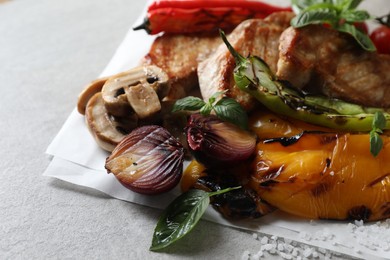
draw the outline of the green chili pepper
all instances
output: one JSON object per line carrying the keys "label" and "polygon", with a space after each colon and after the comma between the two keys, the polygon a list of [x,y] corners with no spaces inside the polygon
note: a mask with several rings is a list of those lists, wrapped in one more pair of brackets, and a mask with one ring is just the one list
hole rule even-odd
{"label": "green chili pepper", "polygon": [[288,86],[287,84],[277,80],[266,63],[261,58],[250,55],[247,59],[237,53],[228,41],[224,33],[220,31],[221,36],[231,53],[235,59],[236,65],[234,72],[234,78],[237,86],[254,97],[270,110],[276,113],[281,114],[310,123],[330,128],[356,132],[367,132],[371,131],[374,118],[376,112],[382,113],[385,119],[385,124],[383,129],[390,129],[390,115],[385,109],[379,108],[369,108],[339,100],[321,96],[311,96],[300,92]]}

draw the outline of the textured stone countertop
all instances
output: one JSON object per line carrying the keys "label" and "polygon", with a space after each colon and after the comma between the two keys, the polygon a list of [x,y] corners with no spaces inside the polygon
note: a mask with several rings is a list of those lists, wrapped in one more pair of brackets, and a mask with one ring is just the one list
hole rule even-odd
{"label": "textured stone countertop", "polygon": [[261,246],[260,241],[255,239],[251,233],[202,221],[190,235],[163,253],[154,253],[149,251],[153,230],[160,211],[111,198],[100,192],[42,176],[51,158],[45,154],[45,150],[75,106],[78,94],[85,85],[101,73],[132,24],[143,9],[145,1],[123,0],[66,0],[2,0],[0,4],[0,127],[1,144],[0,155],[0,259],[208,259],[240,259],[246,249],[255,254]]}
{"label": "textured stone countertop", "polygon": [[0,259],[182,259],[187,258],[210,259],[240,258],[245,249],[252,248],[254,252],[259,243],[249,233],[202,221],[192,234],[165,253],[156,254],[148,251],[152,234],[160,211],[111,198],[100,192],[42,176],[51,159],[45,154],[45,150],[75,106],[78,94],[85,85],[101,73],[132,24],[144,8],[145,1],[121,0],[82,1],[72,0],[65,1],[51,0],[10,0],[0,2],[0,129],[2,149],[0,149]]}

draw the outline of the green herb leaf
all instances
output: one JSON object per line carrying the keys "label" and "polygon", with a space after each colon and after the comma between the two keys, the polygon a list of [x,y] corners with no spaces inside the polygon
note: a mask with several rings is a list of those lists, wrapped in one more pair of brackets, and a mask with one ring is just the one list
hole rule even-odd
{"label": "green herb leaf", "polygon": [[381,133],[383,133],[382,129],[385,129],[386,125],[386,119],[383,113],[379,111],[375,112],[372,124],[372,129],[370,133],[370,151],[373,156],[376,157],[379,153],[383,147],[383,141],[380,136]]}
{"label": "green herb leaf", "polygon": [[363,0],[344,0],[342,4],[341,2],[341,6],[343,7],[343,10],[353,10],[357,8]]}
{"label": "green herb leaf", "polygon": [[356,10],[352,11],[346,11],[341,13],[340,16],[340,17],[344,19],[348,22],[354,23],[355,22],[363,22],[371,18],[370,14],[366,11],[360,10]]}
{"label": "green herb leaf", "polygon": [[236,100],[228,98],[222,98],[215,104],[214,109],[215,112],[217,116],[223,120],[230,122],[239,126],[243,129],[247,129],[248,125],[248,118],[246,112]]}
{"label": "green herb leaf", "polygon": [[201,99],[197,97],[189,96],[184,98],[183,98],[176,101],[173,107],[172,112],[180,111],[182,110],[195,111],[201,109],[205,104],[205,102]]}
{"label": "green herb leaf", "polygon": [[173,201],[163,213],[158,222],[154,232],[152,243],[150,250],[154,251],[159,250],[168,246],[184,236],[184,235],[188,234],[201,218],[208,206],[210,201],[208,193],[204,191],[194,189],[180,195],[180,196]]}
{"label": "green herb leaf", "polygon": [[152,243],[150,250],[157,251],[165,248],[183,237],[191,231],[196,225],[206,210],[210,202],[209,196],[217,195],[231,191],[231,190],[241,188],[237,187],[235,188],[230,188],[210,193],[200,190],[194,189],[182,194],[178,197],[165,209],[158,222],[154,232]]}
{"label": "green herb leaf", "polygon": [[355,10],[362,1],[363,0],[318,0],[314,1],[292,0],[293,9],[297,12],[297,16],[291,20],[291,26],[298,28],[311,24],[321,24],[326,23],[332,25],[333,28],[339,31],[352,35],[362,48],[368,51],[373,51],[377,50],[368,35],[356,29],[354,25],[355,22],[363,22],[371,18],[368,12],[363,10]]}
{"label": "green herb leaf", "polygon": [[298,28],[309,25],[309,24],[330,23],[338,19],[338,15],[336,10],[331,9],[315,9],[317,10],[312,10],[304,11],[300,13],[295,17],[291,20],[291,25],[294,27]]}
{"label": "green herb leaf", "polygon": [[227,90],[225,91],[219,91],[215,93],[209,98],[209,102],[210,104],[214,104],[215,100],[216,100],[220,97],[227,92]]}
{"label": "green herb leaf", "polygon": [[210,103],[205,103],[205,105],[201,108],[199,112],[204,116],[208,116],[211,112],[213,108],[212,104]]}
{"label": "green herb leaf", "polygon": [[226,91],[222,91],[214,93],[209,99],[208,102],[206,102],[199,98],[190,96],[176,101],[173,107],[172,112],[184,110],[193,111],[199,110],[199,113],[205,116],[211,115],[210,114],[213,109],[216,115],[221,119],[235,124],[244,129],[247,129],[248,119],[247,114],[237,101],[233,99],[224,97],[220,98]]}
{"label": "green herb leaf", "polygon": [[379,153],[383,147],[383,142],[380,136],[377,132],[373,130],[373,131],[370,132],[370,151],[373,156],[376,157]]}
{"label": "green herb leaf", "polygon": [[309,7],[310,6],[321,3],[323,3],[323,1],[321,0],[292,0],[291,3],[293,11],[297,14],[301,12],[303,10]]}
{"label": "green herb leaf", "polygon": [[386,119],[383,113],[378,111],[374,114],[373,125],[373,129],[381,129],[381,130],[385,128],[386,126]]}
{"label": "green herb leaf", "polygon": [[376,47],[375,46],[369,37],[369,36],[359,30],[354,26],[350,24],[346,23],[345,24],[339,25],[337,28],[339,31],[347,33],[351,35],[352,35],[362,48],[368,51],[376,51]]}

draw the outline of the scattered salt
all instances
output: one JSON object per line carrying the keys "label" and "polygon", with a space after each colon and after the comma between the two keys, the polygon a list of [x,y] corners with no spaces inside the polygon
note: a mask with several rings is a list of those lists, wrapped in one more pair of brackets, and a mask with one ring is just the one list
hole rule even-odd
{"label": "scattered salt", "polygon": [[241,259],[244,260],[249,260],[250,258],[250,252],[247,250],[245,250],[242,255]]}
{"label": "scattered salt", "polygon": [[312,255],[312,251],[311,248],[306,248],[303,252],[303,256],[307,258],[311,256]]}
{"label": "scattered salt", "polygon": [[292,256],[288,254],[281,252],[280,251],[280,256],[284,259],[292,259]]}
{"label": "scattered salt", "polygon": [[294,247],[293,246],[289,244],[285,244],[284,247],[285,247],[285,251],[289,253],[291,253],[293,251]]}
{"label": "scattered salt", "polygon": [[[328,250],[323,248],[319,248],[300,243],[295,240],[292,240],[275,236],[259,236],[256,232],[251,235],[255,240],[259,240],[260,245],[260,249],[257,253],[252,255],[249,251],[245,250],[241,258],[244,260],[266,259],[271,255],[277,255],[282,259],[295,259],[299,260],[306,259],[331,259],[335,256],[341,256],[342,254]],[[358,245],[357,247],[350,246],[349,248],[357,254],[362,254],[362,247],[374,251],[390,251],[390,219],[385,220],[385,221],[367,224],[361,220],[350,223],[345,226],[346,231],[351,233]],[[325,228],[314,233],[309,233],[304,231],[298,232],[298,237],[302,240],[309,241],[314,240],[321,241],[325,241],[334,246],[339,246],[335,239],[335,234],[332,234],[329,228]],[[310,223],[315,224],[312,220]]]}
{"label": "scattered salt", "polygon": [[272,244],[265,244],[263,247],[264,250],[269,251],[273,249],[274,249],[274,245]]}
{"label": "scattered salt", "polygon": [[276,249],[273,247],[270,251],[269,249],[269,253],[273,255],[277,253]]}
{"label": "scattered salt", "polygon": [[283,252],[285,249],[284,244],[282,243],[278,243],[277,247],[277,251],[278,250]]}
{"label": "scattered salt", "polygon": [[268,243],[268,238],[269,237],[265,236],[261,239],[260,243],[264,245]]}
{"label": "scattered salt", "polygon": [[363,226],[364,223],[363,220],[358,220],[360,221],[356,220],[354,221],[356,226],[359,226],[357,227]]}

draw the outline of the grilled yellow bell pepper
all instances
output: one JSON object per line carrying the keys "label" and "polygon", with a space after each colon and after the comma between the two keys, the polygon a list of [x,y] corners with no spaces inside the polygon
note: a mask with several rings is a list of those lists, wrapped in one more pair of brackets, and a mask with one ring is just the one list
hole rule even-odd
{"label": "grilled yellow bell pepper", "polygon": [[[329,133],[308,128],[306,124],[293,120],[288,121],[271,114],[260,113],[251,118],[251,127],[263,141],[258,142],[256,158],[253,163],[250,181],[250,187],[256,190],[261,199],[282,210],[298,216],[313,219],[362,219],[366,221],[373,221],[390,217],[390,137],[386,135],[382,136],[384,145],[378,156],[374,158],[370,153],[370,139],[368,134]],[[295,134],[294,138],[279,138],[282,137],[290,137]]]}

